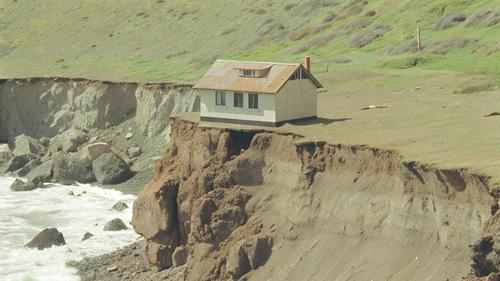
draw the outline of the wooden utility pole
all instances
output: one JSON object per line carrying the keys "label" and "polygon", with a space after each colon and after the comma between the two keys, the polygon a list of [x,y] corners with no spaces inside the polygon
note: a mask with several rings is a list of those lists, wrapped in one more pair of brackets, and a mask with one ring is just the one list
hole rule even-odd
{"label": "wooden utility pole", "polygon": [[416,35],[417,51],[420,52],[421,50],[421,37],[420,28],[421,27],[417,26],[417,37]]}

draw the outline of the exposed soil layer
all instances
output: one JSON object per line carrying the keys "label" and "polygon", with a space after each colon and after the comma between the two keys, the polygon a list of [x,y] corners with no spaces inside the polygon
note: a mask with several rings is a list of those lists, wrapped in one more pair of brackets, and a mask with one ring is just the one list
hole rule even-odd
{"label": "exposed soil layer", "polygon": [[[249,280],[264,280],[271,275],[275,280],[359,280],[458,280],[472,271],[470,265],[472,250],[468,247],[481,238],[483,227],[491,217],[493,197],[489,195],[488,179],[463,169],[437,170],[417,164],[402,161],[396,152],[362,146],[335,145],[316,141],[308,141],[297,135],[278,132],[255,131],[243,133],[239,130],[201,126],[194,122],[177,118],[171,122],[172,141],[170,151],[157,165],[154,180],[146,186],[134,205],[133,225],[136,231],[146,238],[146,259],[151,266],[161,269],[185,265],[184,280],[220,280],[237,279],[243,276]],[[474,268],[474,275],[482,275]]]}
{"label": "exposed soil layer", "polygon": [[141,134],[148,136],[157,136],[166,130],[168,123],[167,117],[172,113],[197,110],[199,106],[196,92],[192,90],[190,85],[169,83],[157,84],[121,83],[116,82],[81,79],[55,78],[31,78],[24,79],[0,80],[0,141],[6,142],[11,138],[21,134],[25,134],[36,138],[45,137],[53,137],[72,127],[89,130],[94,129],[106,129],[132,119],[141,130]]}

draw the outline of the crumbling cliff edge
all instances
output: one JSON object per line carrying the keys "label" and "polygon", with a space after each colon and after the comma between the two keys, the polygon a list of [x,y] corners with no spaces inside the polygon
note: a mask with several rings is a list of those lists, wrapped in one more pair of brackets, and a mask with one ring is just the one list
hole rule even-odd
{"label": "crumbling cliff edge", "polygon": [[11,138],[24,134],[35,138],[46,137],[51,138],[73,127],[86,130],[95,129],[104,129],[121,124],[125,121],[132,119],[144,136],[155,136],[164,132],[168,125],[168,116],[174,113],[188,111],[199,111],[199,103],[197,94],[190,85],[171,83],[148,84],[102,81],[85,79],[53,77],[55,78],[4,79],[0,81],[0,141],[6,142]]}
{"label": "crumbling cliff edge", "polygon": [[[349,146],[304,140],[301,136],[274,131],[254,130],[250,131],[202,126],[181,116],[173,119],[171,125],[171,149],[157,165],[154,180],[147,185],[134,204],[133,224],[136,231],[146,238],[146,257],[151,266],[161,269],[184,266],[184,280],[264,280],[271,275],[276,280],[384,280],[458,280],[464,276],[483,277],[498,271],[497,248],[497,195],[488,185],[487,177],[474,174],[464,169],[440,170],[401,160],[396,152],[361,146]],[[472,249],[468,246],[481,239]]]}

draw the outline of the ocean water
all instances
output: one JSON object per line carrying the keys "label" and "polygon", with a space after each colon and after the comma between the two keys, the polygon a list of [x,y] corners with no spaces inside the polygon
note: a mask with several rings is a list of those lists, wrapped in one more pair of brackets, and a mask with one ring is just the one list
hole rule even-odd
{"label": "ocean water", "polygon": [[[139,240],[139,236],[134,233],[130,224],[132,214],[131,205],[136,196],[130,195],[125,195],[118,191],[99,188],[87,185],[64,186],[55,184],[43,189],[26,192],[11,192],[9,186],[15,179],[7,177],[0,177],[0,281],[7,281],[75,281],[80,280],[75,269],[66,267],[65,262],[72,260],[80,260],[84,257],[93,256],[111,252],[116,249]],[[43,229],[56,227],[65,237],[66,245],[43,250],[25,248],[24,245]],[[104,232],[103,228],[106,223],[115,218],[121,218],[131,229],[117,232]],[[129,207],[126,211],[118,213],[112,210],[113,204],[119,201],[125,202]],[[95,235],[90,239],[82,242],[81,240],[85,232],[90,232]],[[66,194],[71,190],[77,195],[87,191],[80,196],[71,196]]]}

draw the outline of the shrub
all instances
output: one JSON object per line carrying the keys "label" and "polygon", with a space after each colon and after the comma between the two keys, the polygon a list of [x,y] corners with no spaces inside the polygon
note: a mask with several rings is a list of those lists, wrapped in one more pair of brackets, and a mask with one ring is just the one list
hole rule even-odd
{"label": "shrub", "polygon": [[469,26],[480,25],[491,27],[497,25],[500,21],[500,11],[488,10],[480,10],[468,18],[467,19],[465,23],[465,26]]}
{"label": "shrub", "polygon": [[290,40],[295,41],[297,41],[302,39],[307,36],[311,34],[313,30],[310,28],[307,28],[300,30],[294,33],[290,36]]}
{"label": "shrub", "polygon": [[363,14],[367,17],[372,17],[376,15],[376,11],[372,10],[370,10],[366,12]]}
{"label": "shrub", "polygon": [[257,15],[262,15],[267,13],[267,11],[263,8],[258,8],[254,10],[254,13]]}
{"label": "shrub", "polygon": [[392,29],[391,27],[385,26],[378,26],[376,27],[360,33],[351,39],[351,40],[348,44],[349,49],[350,48],[361,48],[371,43],[378,38],[381,37]]}
{"label": "shrub", "polygon": [[324,18],[323,23],[331,23],[337,16],[337,15],[333,13],[328,15]]}
{"label": "shrub", "polygon": [[297,5],[295,4],[288,4],[285,6],[284,7],[283,9],[286,11],[289,11]]}
{"label": "shrub", "polygon": [[437,22],[435,27],[434,30],[444,30],[452,27],[460,23],[465,21],[467,18],[466,14],[460,13],[455,13],[446,16]]}
{"label": "shrub", "polygon": [[493,91],[495,90],[495,86],[491,83],[484,83],[480,84],[470,85],[465,85],[454,91],[455,94],[471,94],[476,93],[489,91]]}
{"label": "shrub", "polygon": [[407,69],[421,65],[430,61],[430,58],[425,56],[421,56],[417,55],[418,56],[413,56],[401,58],[392,59],[384,62],[379,65],[383,68],[402,69]]}
{"label": "shrub", "polygon": [[435,54],[446,54],[452,51],[460,48],[465,46],[474,41],[474,40],[468,38],[462,37],[457,37],[459,38],[454,38],[436,43],[427,48],[425,48],[425,51],[428,52]]}
{"label": "shrub", "polygon": [[292,49],[291,54],[296,54],[304,52],[314,47],[319,47],[324,46],[330,42],[332,40],[342,35],[338,32],[337,31],[333,31],[333,32],[327,34],[319,37],[308,40],[296,48]]}
{"label": "shrub", "polygon": [[384,54],[389,55],[398,55],[406,53],[413,53],[417,51],[416,40],[414,39],[409,39],[411,40],[396,45],[390,46],[385,50]]}

